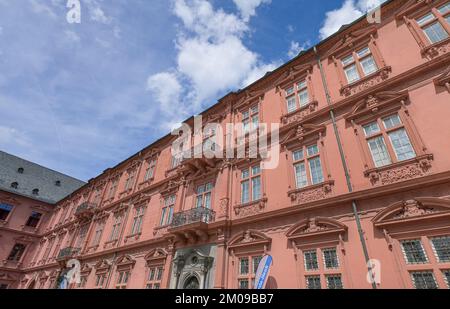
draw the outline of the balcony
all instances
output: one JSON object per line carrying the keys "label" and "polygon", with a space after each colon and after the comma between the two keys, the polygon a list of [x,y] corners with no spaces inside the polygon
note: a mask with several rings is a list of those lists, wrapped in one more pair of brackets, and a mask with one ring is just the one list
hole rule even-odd
{"label": "balcony", "polygon": [[69,260],[73,258],[79,253],[80,249],[81,248],[66,247],[68,248],[61,249],[57,257],[57,261],[62,262]]}
{"label": "balcony", "polygon": [[92,217],[97,206],[96,204],[85,202],[78,206],[75,212],[75,216],[83,218],[88,218]]}
{"label": "balcony", "polygon": [[188,242],[190,244],[196,244],[199,240],[203,241],[207,241],[209,237],[208,234],[208,230],[209,224],[213,223],[215,219],[215,213],[213,210],[201,207],[202,208],[196,208],[186,211],[174,214],[170,227],[168,232],[177,236],[180,241],[184,242]]}

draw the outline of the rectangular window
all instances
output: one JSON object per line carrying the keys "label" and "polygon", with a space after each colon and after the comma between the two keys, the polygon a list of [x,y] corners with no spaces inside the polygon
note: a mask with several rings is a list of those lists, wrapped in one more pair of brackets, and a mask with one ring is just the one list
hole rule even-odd
{"label": "rectangular window", "polygon": [[95,287],[98,289],[103,289],[106,282],[106,274],[100,274],[96,276],[96,282]]}
{"label": "rectangular window", "polygon": [[369,56],[365,58],[360,61],[363,71],[365,75],[369,75],[377,71],[378,69],[374,59],[373,56]]}
{"label": "rectangular window", "polygon": [[239,279],[238,284],[239,282],[239,289],[249,289],[249,281],[246,279]]}
{"label": "rectangular window", "polygon": [[37,227],[41,219],[42,215],[43,214],[33,211],[32,212],[26,223],[26,226],[30,227],[35,228]]}
{"label": "rectangular window", "polygon": [[330,289],[343,289],[343,286],[342,279],[341,275],[327,275],[326,278],[327,288]]}
{"label": "rectangular window", "polygon": [[108,199],[112,199],[114,198],[117,191],[119,179],[117,178],[113,180],[112,179],[108,195]]}
{"label": "rectangular window", "polygon": [[164,202],[164,206],[162,210],[162,212],[160,224],[162,226],[170,225],[171,224],[173,215],[176,197],[175,195],[171,195],[171,196],[165,198]]}
{"label": "rectangular window", "polygon": [[0,203],[0,220],[5,221],[6,221],[13,208],[13,206],[6,204]]}
{"label": "rectangular window", "polygon": [[110,240],[111,241],[113,241],[118,240],[123,219],[123,214],[119,213],[121,214],[116,214],[114,217],[114,221],[111,233]]}
{"label": "rectangular window", "polygon": [[298,82],[293,86],[289,87],[285,92],[286,96],[285,98],[286,100],[288,114],[289,113],[293,112],[300,108],[307,106],[310,102],[310,97],[308,88],[308,84],[306,80],[301,80],[303,81]]}
{"label": "rectangular window", "polygon": [[388,165],[392,163],[391,159],[388,152],[386,145],[382,136],[379,136],[368,140],[368,144],[373,160],[375,164],[375,167],[380,167]]}
{"label": "rectangular window", "polygon": [[350,84],[359,80],[360,78],[357,68],[356,64],[353,64],[348,67],[344,69],[347,79],[348,83]]}
{"label": "rectangular window", "polygon": [[401,241],[402,249],[404,254],[405,260],[407,264],[423,264],[428,262],[428,259],[424,250],[422,244],[420,240],[403,240],[405,241]]}
{"label": "rectangular window", "polygon": [[411,272],[411,277],[414,285],[416,289],[436,289],[438,288],[434,275],[432,271],[420,271],[418,272]]}
{"label": "rectangular window", "polygon": [[344,58],[341,61],[347,81],[350,84],[355,82],[359,80],[363,77],[367,76],[374,73],[378,70],[378,66],[375,60],[369,47],[364,47],[363,49],[359,50]]}
{"label": "rectangular window", "polygon": [[450,270],[443,270],[442,272],[448,288],[450,288]]}
{"label": "rectangular window", "polygon": [[196,208],[206,208],[211,209],[211,201],[213,185],[212,183],[209,183],[202,185],[197,188],[196,204]]}
{"label": "rectangular window", "polygon": [[241,203],[244,204],[255,201],[260,200],[262,195],[261,180],[261,170],[259,164],[250,168],[245,169],[241,171]]}
{"label": "rectangular window", "polygon": [[241,275],[245,275],[249,274],[249,260],[246,256],[246,258],[243,258],[239,259],[239,274]]}
{"label": "rectangular window", "polygon": [[257,129],[260,121],[259,114],[259,107],[260,106],[256,105],[247,110],[243,112],[242,113],[242,120],[244,133],[246,134],[253,130]]}
{"label": "rectangular window", "polygon": [[147,280],[146,289],[160,289],[162,277],[163,275],[163,268],[161,267],[153,267],[149,268],[148,276]]}
{"label": "rectangular window", "polygon": [[321,289],[321,283],[320,276],[306,276],[306,288],[309,289]]}
{"label": "rectangular window", "polygon": [[296,98],[295,96],[291,96],[286,99],[287,105],[287,107],[288,113],[295,112],[293,111],[297,110],[297,105]]}
{"label": "rectangular window", "polygon": [[10,253],[8,257],[8,261],[10,261],[19,262],[21,259],[24,253],[26,246],[23,244],[15,244]]}
{"label": "rectangular window", "polygon": [[303,107],[308,105],[310,101],[308,91],[309,90],[306,89],[302,90],[298,93],[300,105],[300,107]]}
{"label": "rectangular window", "polygon": [[425,33],[427,37],[432,44],[437,43],[444,40],[444,39],[448,38],[448,34],[443,27],[440,22],[436,22],[432,24],[423,28],[423,30]]}
{"label": "rectangular window", "polygon": [[405,129],[403,128],[389,133],[388,134],[391,142],[396,155],[399,161],[403,161],[416,157],[416,154],[413,148]]}
{"label": "rectangular window", "polygon": [[153,179],[155,170],[156,168],[156,159],[153,159],[149,161],[148,164],[144,178],[144,181],[149,181],[147,180]]}
{"label": "rectangular window", "polygon": [[126,289],[130,275],[130,271],[121,271],[119,272],[118,272],[116,284],[116,289]]}
{"label": "rectangular window", "polygon": [[449,37],[448,29],[448,25],[450,18],[449,10],[450,4],[446,2],[446,4],[436,9],[422,17],[415,20],[419,26],[423,31],[426,37],[432,45],[433,44],[443,41]]}
{"label": "rectangular window", "polygon": [[101,238],[104,229],[105,223],[104,221],[99,221],[101,222],[97,222],[94,236],[93,240],[92,245],[95,246],[99,245]]}
{"label": "rectangular window", "polygon": [[339,268],[339,262],[336,248],[330,248],[326,249],[323,249],[322,251],[323,255],[324,265],[326,269],[334,269]]}
{"label": "rectangular window", "polygon": [[447,236],[443,237],[436,237],[431,239],[433,250],[436,256],[439,263],[450,262],[450,236]]}
{"label": "rectangular window", "polygon": [[131,231],[131,235],[135,235],[140,233],[141,232],[144,215],[145,211],[145,207],[143,206],[139,206],[134,209],[134,214],[132,227]]}
{"label": "rectangular window", "polygon": [[132,170],[127,173],[127,177],[125,183],[124,190],[126,191],[130,189],[131,189],[134,184],[135,174],[136,176],[136,170]]}
{"label": "rectangular window", "polygon": [[[311,185],[319,184],[324,182],[323,171],[318,146],[315,144],[300,150],[295,151],[293,152],[294,170],[297,189],[302,188]],[[309,175],[307,172],[306,164],[308,164],[309,170]],[[307,155],[306,159],[304,156],[305,152]]]}
{"label": "rectangular window", "polygon": [[304,256],[305,270],[309,271],[318,270],[319,268],[317,255],[317,251],[315,250],[310,250],[312,251],[308,251],[304,252]]}
{"label": "rectangular window", "polygon": [[260,262],[263,256],[260,255],[251,256],[243,257],[239,258],[238,271],[238,285],[239,289],[249,289],[254,287],[255,283],[255,275]]}
{"label": "rectangular window", "polygon": [[80,227],[79,230],[75,245],[75,248],[80,248],[80,250],[83,246],[89,229],[89,224],[85,224]]}

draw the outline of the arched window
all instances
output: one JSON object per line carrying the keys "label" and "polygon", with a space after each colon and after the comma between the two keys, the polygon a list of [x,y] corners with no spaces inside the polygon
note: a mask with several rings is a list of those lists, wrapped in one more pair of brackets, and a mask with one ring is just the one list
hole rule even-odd
{"label": "arched window", "polygon": [[12,184],[11,182],[11,188],[16,189],[18,189],[19,184],[17,182],[13,182]]}

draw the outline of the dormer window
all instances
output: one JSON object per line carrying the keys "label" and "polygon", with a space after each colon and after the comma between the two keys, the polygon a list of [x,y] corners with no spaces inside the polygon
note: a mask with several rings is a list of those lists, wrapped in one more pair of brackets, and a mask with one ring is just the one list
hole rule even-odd
{"label": "dormer window", "polygon": [[16,189],[18,189],[19,184],[17,182],[13,182],[12,184],[11,182],[11,188]]}
{"label": "dormer window", "polygon": [[55,180],[55,186],[60,187],[61,185],[61,181],[57,180],[56,182]]}
{"label": "dormer window", "polygon": [[22,174],[24,173],[24,168],[20,167],[19,169],[18,167],[17,173]]}
{"label": "dormer window", "polygon": [[39,194],[39,189],[33,189],[32,192],[33,195],[38,196]]}

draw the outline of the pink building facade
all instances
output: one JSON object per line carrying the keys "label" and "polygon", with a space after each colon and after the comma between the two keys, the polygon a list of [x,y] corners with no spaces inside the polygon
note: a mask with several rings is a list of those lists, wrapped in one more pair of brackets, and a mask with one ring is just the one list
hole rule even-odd
{"label": "pink building facade", "polygon": [[[251,131],[256,123],[280,123],[279,161],[276,169],[263,169],[261,157],[240,159],[199,158],[181,159],[172,155],[171,147],[177,136],[167,135],[115,167],[109,169],[57,204],[49,219],[33,236],[40,239],[27,251],[12,287],[52,289],[72,258],[79,261],[80,281],[69,288],[181,289],[186,288],[252,288],[259,259],[267,253],[274,257],[267,288],[359,288],[450,288],[450,122],[446,120],[450,112],[450,2],[445,0],[425,1],[393,1],[383,4],[380,24],[372,24],[362,18],[241,91],[229,94],[203,113],[203,125],[218,123],[224,128],[229,123],[244,123],[245,130]],[[205,146],[212,138],[219,130],[203,137]],[[9,255],[2,242],[0,256]]]}

